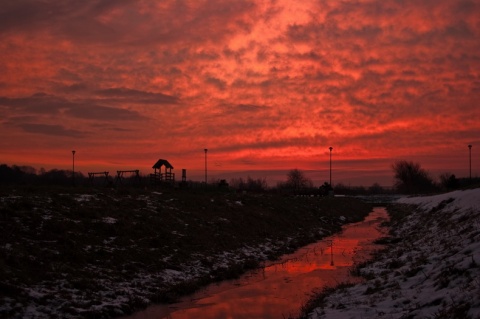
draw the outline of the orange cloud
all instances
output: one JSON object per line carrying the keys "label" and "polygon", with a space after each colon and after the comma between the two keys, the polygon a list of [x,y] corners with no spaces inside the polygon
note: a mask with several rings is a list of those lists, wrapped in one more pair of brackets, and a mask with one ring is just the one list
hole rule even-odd
{"label": "orange cloud", "polygon": [[[386,184],[390,181],[389,163],[399,158],[411,159],[436,172],[450,171],[459,176],[466,175],[465,150],[467,144],[479,144],[477,99],[480,88],[478,4],[470,1],[375,1],[371,0],[332,2],[304,1],[292,5],[291,1],[243,1],[209,0],[191,2],[165,1],[91,1],[87,4],[72,1],[24,1],[0,5],[0,126],[2,155],[7,164],[69,167],[68,155],[72,148],[78,148],[78,169],[136,166],[146,173],[160,156],[190,170],[200,172],[203,168],[203,148],[209,148],[217,175],[236,170],[280,171],[295,168],[323,172],[328,161],[328,147],[333,146],[340,181],[359,183],[382,179]],[[320,184],[325,180],[320,173],[312,173]],[[362,176],[352,172],[366,172]]]}

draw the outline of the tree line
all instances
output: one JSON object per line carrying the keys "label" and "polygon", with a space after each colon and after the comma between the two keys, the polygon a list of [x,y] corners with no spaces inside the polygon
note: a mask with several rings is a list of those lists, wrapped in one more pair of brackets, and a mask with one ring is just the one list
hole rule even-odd
{"label": "tree line", "polygon": [[434,181],[430,173],[426,170],[418,163],[404,160],[394,162],[391,167],[394,173],[396,191],[403,194],[419,194],[432,193],[444,191],[448,191],[470,187],[480,187],[480,178],[457,178],[454,174],[447,172],[440,175],[438,182]]}
{"label": "tree line", "polygon": [[[395,180],[393,188],[386,188],[381,186],[376,182],[369,187],[359,186],[350,187],[339,183],[333,186],[326,182],[319,188],[321,194],[326,194],[332,191],[336,194],[353,195],[369,195],[394,193],[407,194],[427,194],[466,188],[480,187],[480,178],[457,178],[454,174],[447,172],[440,175],[437,182],[432,178],[431,174],[418,163],[412,161],[400,160],[393,163],[391,166]],[[313,189],[313,182],[305,176],[303,172],[297,169],[293,169],[287,175],[287,181],[279,183],[277,189],[285,189],[300,193],[307,193]]]}
{"label": "tree line", "polygon": [[[43,168],[37,171],[36,169],[30,166],[19,166],[15,165],[9,166],[5,164],[0,164],[0,184],[40,185],[58,185],[63,186],[72,185],[73,179],[72,171],[55,169],[49,170],[48,171]],[[75,172],[75,180],[82,181],[86,179],[81,172]]]}
{"label": "tree line", "polygon": [[[209,187],[217,185],[221,188],[230,188],[240,191],[258,192],[269,191],[275,191],[293,194],[316,195],[327,195],[332,193],[347,195],[387,194],[391,193],[412,194],[421,194],[452,190],[469,187],[480,187],[480,178],[458,178],[453,174],[447,172],[440,175],[437,183],[431,176],[420,164],[410,161],[403,160],[394,162],[391,166],[393,172],[395,183],[393,188],[385,188],[376,183],[369,187],[359,186],[346,186],[340,182],[333,186],[326,182],[317,188],[302,170],[296,169],[289,170],[284,181],[277,183],[276,187],[269,187],[266,180],[261,178],[256,179],[249,177],[245,178],[232,178],[228,184],[225,180],[211,182]],[[76,172],[74,177],[72,170],[65,170],[53,169],[48,171],[42,168],[38,171],[30,166],[23,166],[0,164],[0,185],[52,185],[63,186],[88,184],[88,179],[80,172]],[[148,184],[148,177],[143,175],[140,184]],[[109,185],[112,185],[111,179]]]}

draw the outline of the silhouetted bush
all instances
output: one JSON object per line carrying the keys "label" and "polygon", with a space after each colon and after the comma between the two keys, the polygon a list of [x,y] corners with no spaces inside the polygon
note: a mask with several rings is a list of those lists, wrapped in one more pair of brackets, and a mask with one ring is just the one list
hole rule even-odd
{"label": "silhouetted bush", "polygon": [[44,172],[38,176],[39,182],[44,185],[49,185],[66,186],[75,184],[76,185],[82,185],[85,183],[85,179],[82,173],[78,172],[75,172],[75,178],[73,180],[72,171],[60,170],[56,169],[52,169],[52,170]]}
{"label": "silhouetted bush", "polygon": [[253,191],[255,192],[264,191],[268,189],[268,185],[265,178],[261,179],[263,178],[254,179],[249,176],[248,176],[246,180],[240,177],[241,178],[232,178],[230,182],[230,186],[237,190],[244,191],[242,190],[249,191]]}
{"label": "silhouetted bush", "polygon": [[454,174],[452,174],[447,172],[440,175],[440,183],[441,187],[447,190],[451,190],[459,188],[460,184],[459,181]]}
{"label": "silhouetted bush", "polygon": [[339,183],[334,186],[334,192],[335,194],[348,195],[363,195],[367,194],[365,187],[361,186],[347,186],[341,183]]}
{"label": "silhouetted bush", "polygon": [[308,178],[307,178],[303,172],[297,169],[291,169],[287,174],[287,182],[279,182],[276,187],[280,190],[290,190],[296,193],[300,192],[303,190],[313,188],[313,182]]}
{"label": "silhouetted bush", "polygon": [[[28,166],[18,166],[14,165],[10,167],[5,164],[0,164],[0,184],[7,185],[26,185],[24,184],[32,185],[51,185],[64,186],[73,184],[72,171],[53,169],[49,171],[45,171],[42,167],[37,175],[35,168]],[[85,183],[85,179],[82,173],[79,172],[75,172],[75,183],[78,185]]]}
{"label": "silhouetted bush", "polygon": [[29,183],[33,182],[36,178],[36,171],[33,167],[27,166],[18,166],[14,165],[10,167],[5,164],[0,164],[0,184],[22,184]]}
{"label": "silhouetted bush", "polygon": [[380,194],[384,194],[385,192],[384,188],[379,184],[377,183],[373,183],[368,189],[368,194],[375,194],[373,195]]}
{"label": "silhouetted bush", "polygon": [[392,168],[394,172],[394,176],[396,181],[395,186],[400,193],[410,194],[421,193],[427,193],[431,192],[435,190],[435,186],[427,171],[422,168],[419,163],[415,163],[410,161],[401,160],[392,164]]}
{"label": "silhouetted bush", "polygon": [[319,195],[324,196],[325,196],[329,195],[332,190],[333,192],[333,188],[331,186],[328,182],[324,182],[324,184],[319,187]]}

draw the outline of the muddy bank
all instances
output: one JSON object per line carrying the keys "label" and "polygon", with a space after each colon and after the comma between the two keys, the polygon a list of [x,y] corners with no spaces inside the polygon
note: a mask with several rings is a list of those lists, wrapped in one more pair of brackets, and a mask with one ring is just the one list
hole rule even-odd
{"label": "muddy bank", "polygon": [[132,189],[95,191],[90,189],[63,190],[29,189],[25,190],[1,190],[0,205],[0,267],[1,297],[0,316],[7,318],[108,318],[130,313],[151,303],[171,301],[208,283],[237,276],[267,259],[272,260],[285,253],[338,231],[343,224],[361,220],[372,208],[358,200],[347,198],[284,197],[273,194],[239,194],[224,192],[210,192],[170,190],[145,191]]}

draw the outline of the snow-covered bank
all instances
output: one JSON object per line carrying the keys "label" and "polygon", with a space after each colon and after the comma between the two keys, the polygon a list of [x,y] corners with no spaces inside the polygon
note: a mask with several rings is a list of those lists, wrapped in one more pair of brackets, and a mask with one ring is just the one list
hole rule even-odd
{"label": "snow-covered bank", "polygon": [[374,262],[360,271],[367,279],[364,283],[347,288],[339,289],[325,299],[324,307],[315,309],[309,318],[476,318],[480,317],[480,188],[426,197],[403,198],[398,200],[398,204],[418,205],[409,208],[414,211],[392,228],[392,235],[401,241],[388,247]]}
{"label": "snow-covered bank", "polygon": [[398,200],[397,199],[397,203],[412,204],[419,205],[418,209],[427,210],[433,209],[443,202],[449,201],[448,205],[443,208],[442,211],[449,212],[454,211],[463,212],[472,210],[476,211],[480,210],[480,189],[472,189],[470,190],[460,191],[460,190],[438,195],[425,197],[405,197]]}

